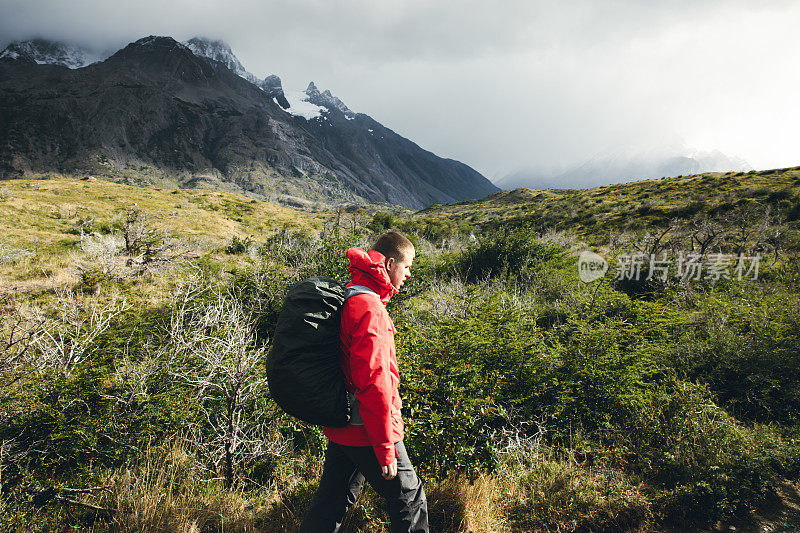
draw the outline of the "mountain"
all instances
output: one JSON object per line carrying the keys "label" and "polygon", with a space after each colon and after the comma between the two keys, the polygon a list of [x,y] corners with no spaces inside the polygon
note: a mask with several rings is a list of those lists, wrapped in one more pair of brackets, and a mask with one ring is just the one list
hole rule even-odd
{"label": "mountain", "polygon": [[645,148],[639,147],[625,147],[598,155],[580,164],[566,169],[550,170],[527,168],[509,174],[496,182],[497,187],[508,190],[524,187],[539,189],[556,188],[586,188],[617,183],[624,183],[649,178],[671,177],[709,172],[734,172],[749,171],[752,167],[745,161],[739,158],[729,156],[717,150],[709,151],[700,151],[682,142],[674,142],[658,146]]}
{"label": "mountain", "polygon": [[201,42],[180,43],[169,37],[150,36],[130,44],[104,61],[75,69],[30,61],[30,56],[8,49],[0,62],[0,172],[2,178],[49,172],[93,174],[128,183],[185,187],[206,186],[299,206],[311,201],[392,203],[414,208],[484,196],[498,190],[487,179],[463,163],[438,157],[388,129],[365,114],[354,113],[329,91],[319,92],[312,83],[304,93],[284,96],[279,77],[270,75],[262,81],[248,73],[224,43],[203,47]]}
{"label": "mountain", "polygon": [[0,54],[0,58],[7,57],[13,59],[21,57],[39,64],[47,64],[60,65],[72,69],[80,68],[104,59],[108,56],[73,44],[64,43],[39,38],[30,40],[13,42]]}

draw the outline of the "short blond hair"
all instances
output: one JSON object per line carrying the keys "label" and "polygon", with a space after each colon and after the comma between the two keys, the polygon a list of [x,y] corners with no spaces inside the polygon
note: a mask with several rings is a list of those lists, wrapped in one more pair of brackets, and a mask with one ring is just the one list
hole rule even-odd
{"label": "short blond hair", "polygon": [[397,261],[414,255],[415,251],[413,243],[403,235],[396,231],[388,231],[379,237],[371,249],[379,252],[387,258],[385,259],[393,258]]}

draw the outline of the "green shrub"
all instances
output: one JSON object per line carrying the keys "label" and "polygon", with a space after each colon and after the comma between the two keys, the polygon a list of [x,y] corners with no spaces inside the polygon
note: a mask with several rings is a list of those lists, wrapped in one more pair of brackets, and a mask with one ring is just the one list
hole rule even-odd
{"label": "green shrub", "polygon": [[[705,311],[707,318],[696,333],[687,333],[664,346],[664,363],[673,366],[686,378],[707,383],[722,404],[732,413],[741,419],[755,421],[773,421],[790,424],[800,423],[800,331],[796,319],[792,319],[792,303],[778,297],[759,303],[754,294],[750,303],[738,308],[732,303],[721,298],[708,303],[711,308]],[[737,318],[723,329],[714,325],[732,315]]]}
{"label": "green shrub", "polygon": [[521,412],[534,411],[544,403],[539,397],[549,392],[540,382],[548,377],[545,371],[552,363],[542,344],[541,336],[531,322],[521,327],[519,312],[499,310],[494,302],[487,302],[468,317],[450,319],[429,317],[425,328],[401,329],[398,340],[403,368],[414,369],[401,378],[401,391],[408,419],[409,450],[421,471],[443,476],[452,470],[468,471],[473,475],[496,464],[497,454],[495,435],[511,420],[509,410]]}
{"label": "green shrub", "polygon": [[776,446],[776,437],[743,427],[714,403],[713,399],[704,387],[684,382],[673,382],[659,389],[651,398],[652,404],[639,412],[627,435],[626,450],[634,453],[636,468],[656,491],[654,504],[662,516],[671,521],[706,526],[731,517],[764,501],[774,490],[776,483],[776,472],[771,458]]}
{"label": "green shrub", "polygon": [[690,202],[684,206],[675,208],[668,213],[670,217],[683,218],[688,218],[707,208],[707,202],[704,200],[696,200]]}
{"label": "green shrub", "polygon": [[793,200],[794,203],[787,209],[786,214],[786,219],[789,221],[795,221],[800,220],[800,197],[795,197]]}
{"label": "green shrub", "polygon": [[229,254],[241,254],[246,253],[253,242],[251,237],[249,235],[243,239],[241,237],[234,235],[229,243],[226,247],[226,252]]}
{"label": "green shrub", "polygon": [[413,369],[400,380],[411,421],[408,429],[411,450],[423,468],[441,475],[452,469],[491,469],[495,466],[499,435],[507,428],[529,426],[535,420],[544,420],[551,442],[567,445],[577,430],[592,438],[614,428],[620,428],[646,404],[659,372],[650,360],[629,348],[641,341],[633,332],[621,327],[622,321],[611,319],[604,325],[587,325],[566,311],[566,324],[555,331],[542,331],[535,316],[503,303],[502,294],[495,294],[469,308],[460,316],[423,315],[417,324],[402,329],[397,339],[403,368]]}
{"label": "green shrub", "polygon": [[566,252],[559,246],[539,241],[536,234],[525,230],[499,230],[481,236],[463,252],[444,265],[441,270],[446,273],[453,272],[466,281],[473,282],[489,278],[514,279],[525,281],[536,277],[555,266],[563,264],[566,258]]}
{"label": "green shrub", "polygon": [[380,232],[386,229],[393,227],[394,223],[394,217],[393,213],[389,212],[376,212],[368,226],[369,229],[375,232]]}
{"label": "green shrub", "polygon": [[76,287],[79,292],[88,293],[93,293],[98,291],[100,287],[109,282],[115,281],[117,278],[112,274],[97,266],[84,265],[79,271],[80,280]]}

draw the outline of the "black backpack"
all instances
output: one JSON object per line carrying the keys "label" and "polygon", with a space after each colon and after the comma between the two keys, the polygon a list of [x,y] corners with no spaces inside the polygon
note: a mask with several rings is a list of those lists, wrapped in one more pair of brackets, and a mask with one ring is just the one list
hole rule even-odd
{"label": "black backpack", "polygon": [[266,361],[267,380],[270,393],[277,404],[290,415],[308,423],[331,427],[343,427],[356,420],[351,421],[351,398],[345,386],[345,380],[340,364],[341,351],[339,334],[340,330],[341,311],[347,299],[358,294],[377,294],[367,287],[359,286],[347,288],[336,280],[323,277],[312,277],[298,283],[290,289],[279,316],[273,342]]}

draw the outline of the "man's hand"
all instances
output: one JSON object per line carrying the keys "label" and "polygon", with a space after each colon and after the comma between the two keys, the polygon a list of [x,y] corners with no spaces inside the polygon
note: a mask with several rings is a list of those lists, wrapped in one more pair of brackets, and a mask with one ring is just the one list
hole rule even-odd
{"label": "man's hand", "polygon": [[395,458],[390,465],[386,466],[382,466],[382,475],[385,479],[390,480],[394,478],[397,474],[397,461]]}

